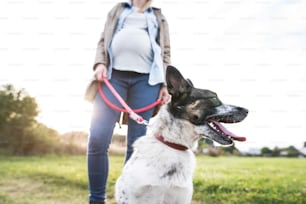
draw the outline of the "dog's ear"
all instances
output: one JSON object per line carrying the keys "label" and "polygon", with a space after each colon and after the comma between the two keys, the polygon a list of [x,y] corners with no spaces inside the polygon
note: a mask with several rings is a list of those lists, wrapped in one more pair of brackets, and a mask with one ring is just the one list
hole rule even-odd
{"label": "dog's ear", "polygon": [[190,85],[193,87],[194,86],[191,80],[187,78],[186,80],[189,84]]}
{"label": "dog's ear", "polygon": [[179,95],[190,91],[193,86],[191,81],[189,80],[187,81],[182,75],[179,71],[179,70],[174,67],[169,65],[167,68],[166,73],[166,80],[169,94],[170,94],[174,97],[175,97]]}

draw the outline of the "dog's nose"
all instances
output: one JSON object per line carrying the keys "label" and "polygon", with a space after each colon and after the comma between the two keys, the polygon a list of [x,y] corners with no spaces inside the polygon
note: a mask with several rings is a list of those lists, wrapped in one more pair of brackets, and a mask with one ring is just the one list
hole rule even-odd
{"label": "dog's nose", "polygon": [[247,115],[249,111],[248,109],[242,107],[238,107],[238,111],[245,113],[245,115]]}

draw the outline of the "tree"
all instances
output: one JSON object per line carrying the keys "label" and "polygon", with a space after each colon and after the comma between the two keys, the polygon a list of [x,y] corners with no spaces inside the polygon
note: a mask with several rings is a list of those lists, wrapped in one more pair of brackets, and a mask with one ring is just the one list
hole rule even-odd
{"label": "tree", "polygon": [[287,148],[286,149],[288,153],[288,157],[298,157],[300,153],[294,146],[290,146]]}
{"label": "tree", "polygon": [[272,150],[267,147],[263,147],[261,150],[261,154],[264,156],[271,156],[272,154]]}
{"label": "tree", "polygon": [[280,156],[281,150],[281,149],[276,146],[276,148],[275,146],[271,153],[271,156],[276,157]]}
{"label": "tree", "polygon": [[84,154],[84,148],[81,148],[73,144],[67,144],[61,143],[59,134],[56,130],[49,128],[35,119],[38,114],[38,106],[34,98],[28,95],[24,89],[18,90],[11,85],[5,85],[0,87],[0,154],[15,155],[29,155],[54,154]]}
{"label": "tree", "polygon": [[0,122],[1,120],[0,126],[0,130],[7,125],[14,124],[18,128],[22,128],[27,127],[31,125],[35,122],[35,118],[38,114],[38,107],[36,102],[34,98],[29,96],[24,89],[17,90],[11,85],[5,85],[2,87],[0,87]]}
{"label": "tree", "polygon": [[0,152],[9,152],[13,154],[23,152],[24,150],[24,146],[29,144],[32,142],[29,135],[33,136],[31,132],[33,132],[33,126],[37,124],[35,118],[39,113],[37,104],[34,98],[28,95],[28,93],[23,89],[18,90],[13,87],[13,85],[5,85],[0,88]]}

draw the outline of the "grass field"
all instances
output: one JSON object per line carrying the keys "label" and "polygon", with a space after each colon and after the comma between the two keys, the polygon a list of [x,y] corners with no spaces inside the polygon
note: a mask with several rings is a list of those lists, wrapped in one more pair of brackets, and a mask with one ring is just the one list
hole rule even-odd
{"label": "grass field", "polygon": [[[198,165],[194,181],[194,191],[193,204],[306,204],[306,159],[270,158],[254,158],[224,157],[214,158],[202,156],[198,158]],[[0,157],[0,204],[87,204],[87,188],[86,161],[86,156],[55,156],[33,157]],[[123,157],[117,156],[112,156],[108,191],[109,203],[115,203],[113,199],[115,181],[120,172],[122,167]]]}

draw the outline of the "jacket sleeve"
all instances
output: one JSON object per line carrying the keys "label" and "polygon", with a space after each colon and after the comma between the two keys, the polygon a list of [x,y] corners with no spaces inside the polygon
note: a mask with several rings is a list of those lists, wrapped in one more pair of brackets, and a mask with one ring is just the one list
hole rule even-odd
{"label": "jacket sleeve", "polygon": [[163,63],[165,67],[166,67],[171,64],[171,54],[170,39],[169,28],[168,23],[165,17],[163,16],[163,30],[164,41],[163,58]]}
{"label": "jacket sleeve", "polygon": [[[160,28],[159,39],[159,43],[161,47],[162,53],[163,66],[164,70],[164,75],[166,75],[166,70],[169,64],[170,66],[171,62],[171,55],[170,36],[168,23],[164,15],[160,12],[158,12],[160,20]],[[164,82],[165,87],[166,86],[166,82]]]}
{"label": "jacket sleeve", "polygon": [[95,71],[95,69],[98,64],[102,64],[106,65],[106,56],[105,49],[104,36],[104,32],[102,32],[101,36],[96,49],[96,53],[95,60],[93,68]]}

